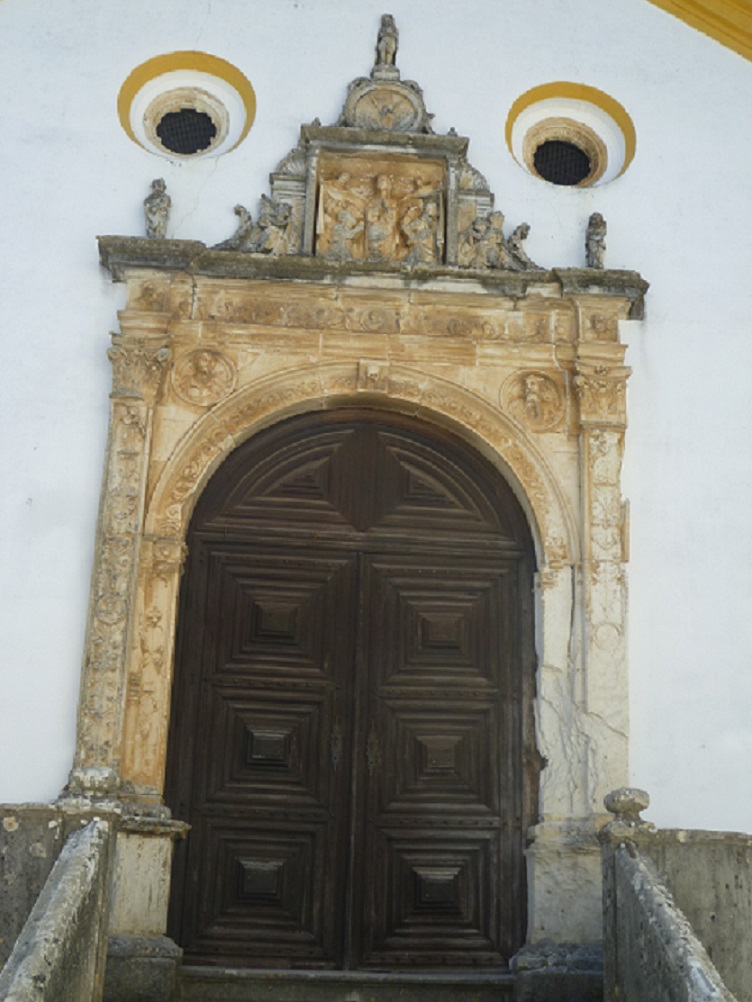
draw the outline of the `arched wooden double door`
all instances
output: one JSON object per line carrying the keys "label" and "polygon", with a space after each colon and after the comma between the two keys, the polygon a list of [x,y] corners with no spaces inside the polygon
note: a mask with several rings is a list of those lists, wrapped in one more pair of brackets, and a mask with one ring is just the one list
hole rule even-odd
{"label": "arched wooden double door", "polygon": [[189,555],[181,594],[166,796],[173,813],[193,826],[186,843],[177,845],[169,930],[193,963],[270,967],[416,969],[503,965],[525,937],[524,836],[533,818],[537,772],[531,721],[534,680],[532,593],[533,556],[528,524],[508,485],[484,460],[451,434],[398,415],[350,409],[288,420],[248,441],[223,464],[200,499],[188,537]]}

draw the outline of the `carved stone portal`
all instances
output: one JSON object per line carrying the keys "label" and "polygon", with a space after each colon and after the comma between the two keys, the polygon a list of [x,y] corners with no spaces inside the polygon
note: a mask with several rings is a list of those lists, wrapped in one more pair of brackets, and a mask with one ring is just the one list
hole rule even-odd
{"label": "carved stone portal", "polygon": [[[528,854],[531,939],[597,940],[600,928],[598,826],[604,820],[603,795],[627,782],[626,582],[627,520],[620,484],[628,375],[618,321],[639,314],[646,285],[637,274],[602,268],[541,270],[524,253],[525,224],[508,233],[485,180],[466,160],[467,139],[432,135],[419,87],[401,82],[395,65],[397,28],[383,24],[373,74],[352,83],[337,127],[303,126],[299,145],[279,163],[257,224],[240,205],[238,234],[211,251],[198,241],[101,237],[101,259],[116,280],[127,283],[127,304],[112,342],[113,401],[80,706],[77,752],[68,793],[91,798],[114,796],[136,813],[161,812],[177,597],[188,521],[201,492],[220,463],[243,441],[283,417],[341,405],[383,407],[449,427],[494,463],[512,485],[529,519],[537,550],[538,679],[535,709],[538,751],[543,760],[537,818]],[[386,92],[408,98],[414,117],[395,100],[383,111]],[[580,887],[576,903],[562,889]]]}

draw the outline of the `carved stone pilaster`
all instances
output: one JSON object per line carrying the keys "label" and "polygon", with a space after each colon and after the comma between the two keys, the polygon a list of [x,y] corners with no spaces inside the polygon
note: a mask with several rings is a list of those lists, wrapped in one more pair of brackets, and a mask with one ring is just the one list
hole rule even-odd
{"label": "carved stone pilaster", "polygon": [[135,338],[113,335],[114,346],[108,353],[113,365],[110,426],[98,526],[79,711],[76,755],[68,789],[71,794],[100,797],[118,792],[121,736],[123,719],[125,679],[135,593],[139,541],[143,520],[145,486],[151,436],[152,406],[162,380],[169,354],[164,338]]}
{"label": "carved stone pilaster", "polygon": [[170,700],[177,597],[181,572],[186,553],[186,546],[179,540],[161,537],[146,537],[142,540],[136,605],[128,670],[122,756],[122,788],[141,801],[158,800],[162,791],[167,735],[167,710]]}
{"label": "carved stone pilaster", "polygon": [[626,556],[626,505],[622,499],[620,483],[624,433],[622,426],[608,424],[608,420],[614,416],[607,403],[590,412],[591,419],[606,417],[597,424],[582,423],[581,442],[583,525],[583,635],[585,647],[584,707],[587,713],[593,746],[610,747],[609,755],[588,761],[588,797],[592,810],[599,804],[613,781],[626,782],[627,776],[628,697],[626,663],[626,617],[627,605]]}

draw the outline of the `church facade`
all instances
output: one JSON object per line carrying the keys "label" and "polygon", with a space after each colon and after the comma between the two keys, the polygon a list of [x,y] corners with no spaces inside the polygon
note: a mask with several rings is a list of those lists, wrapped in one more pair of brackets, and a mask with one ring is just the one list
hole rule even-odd
{"label": "church facade", "polygon": [[[749,750],[747,645],[752,532],[743,498],[752,484],[746,380],[750,189],[742,165],[752,141],[743,109],[752,78],[740,28],[734,50],[645,1],[593,16],[590,3],[545,33],[521,7],[412,5],[394,15],[332,3],[263,13],[229,1],[211,16],[150,11],[147,32],[130,10],[115,40],[100,8],[76,33],[91,54],[75,86],[55,90],[77,58],[70,38],[34,77],[27,58],[15,110],[42,124],[18,145],[7,217],[29,249],[8,259],[13,384],[8,391],[8,626],[2,799],[104,805],[121,812],[111,930],[120,935],[171,935],[196,963],[317,968],[503,967],[526,942],[597,942],[601,930],[599,831],[606,793],[633,783],[652,790],[656,820],[676,826],[750,830],[742,757]],[[38,38],[35,14],[8,3],[2,14],[27,56]],[[28,211],[39,191],[50,192],[38,217]]]}

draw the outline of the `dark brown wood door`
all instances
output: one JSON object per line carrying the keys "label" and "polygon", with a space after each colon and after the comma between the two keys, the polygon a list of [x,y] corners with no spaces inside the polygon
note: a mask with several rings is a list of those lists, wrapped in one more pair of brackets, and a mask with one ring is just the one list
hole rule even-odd
{"label": "dark brown wood door", "polygon": [[503,965],[525,938],[524,832],[534,819],[537,772],[533,741],[532,554],[526,519],[504,480],[454,437],[400,417],[358,410],[287,421],[239,448],[213,477],[193,517],[180,609],[166,798],[175,815],[191,822],[191,834],[176,850],[169,931],[193,962],[234,966],[408,969]]}

